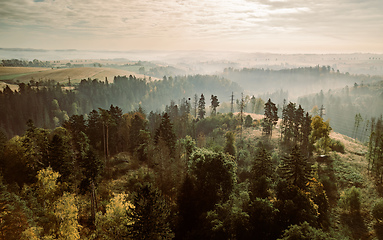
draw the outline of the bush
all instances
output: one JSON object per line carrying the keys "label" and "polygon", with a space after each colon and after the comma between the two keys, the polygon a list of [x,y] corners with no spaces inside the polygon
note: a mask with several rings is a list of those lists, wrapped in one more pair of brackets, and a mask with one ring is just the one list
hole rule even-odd
{"label": "bush", "polygon": [[330,142],[330,149],[333,151],[339,152],[341,153],[345,153],[345,147],[343,143],[342,143],[338,140],[331,139]]}
{"label": "bush", "polygon": [[375,219],[380,222],[381,221],[383,220],[383,200],[382,198],[378,200],[374,205],[372,210],[372,214]]}
{"label": "bush", "polygon": [[352,187],[346,191],[344,193],[341,197],[340,201],[340,205],[344,210],[348,210],[351,212],[359,212],[360,210],[361,203],[360,202],[360,189],[354,186]]}
{"label": "bush", "polygon": [[245,119],[245,125],[244,123],[245,127],[251,127],[253,123],[253,120],[251,116],[249,115],[247,115]]}
{"label": "bush", "polygon": [[302,224],[298,225],[292,225],[287,229],[284,232],[281,239],[279,240],[293,240],[297,239],[302,240],[308,239],[306,240],[322,240],[333,239],[326,233],[322,231],[324,230],[313,228],[315,227],[310,226],[307,222],[303,222]]}

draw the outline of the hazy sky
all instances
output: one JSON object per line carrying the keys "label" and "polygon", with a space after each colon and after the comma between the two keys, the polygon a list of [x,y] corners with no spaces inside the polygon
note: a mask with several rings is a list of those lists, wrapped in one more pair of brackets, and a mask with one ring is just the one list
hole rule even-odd
{"label": "hazy sky", "polygon": [[258,52],[279,52],[286,53],[299,52],[303,53],[310,52],[316,53],[321,52],[362,52],[383,53],[383,0],[182,0],[0,0],[0,47],[7,48],[69,49],[92,50],[224,50]]}

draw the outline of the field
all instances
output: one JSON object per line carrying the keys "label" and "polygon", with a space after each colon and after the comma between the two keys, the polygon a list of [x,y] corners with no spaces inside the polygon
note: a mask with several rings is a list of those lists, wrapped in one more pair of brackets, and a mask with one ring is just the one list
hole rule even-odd
{"label": "field", "polygon": [[0,67],[0,80],[11,80],[19,77],[36,73],[40,73],[49,70],[49,68],[44,68],[24,67]]}
{"label": "field", "polygon": [[70,77],[71,83],[77,83],[84,79],[98,79],[104,81],[106,77],[110,83],[112,82],[114,77],[118,75],[123,76],[135,75],[138,78],[149,78],[146,76],[129,71],[117,69],[110,68],[96,67],[86,67],[72,68],[58,69],[36,68],[12,67],[0,67],[0,80],[6,80],[16,82],[22,82],[27,83],[31,80],[39,81],[54,80],[57,82],[67,82]]}

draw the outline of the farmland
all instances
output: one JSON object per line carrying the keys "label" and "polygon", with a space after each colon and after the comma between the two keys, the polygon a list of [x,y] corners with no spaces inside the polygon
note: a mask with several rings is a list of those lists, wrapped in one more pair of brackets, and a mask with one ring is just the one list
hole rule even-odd
{"label": "farmland", "polygon": [[53,80],[57,82],[67,82],[70,77],[71,83],[77,83],[83,79],[98,79],[103,81],[106,77],[110,82],[116,75],[125,76],[134,75],[140,78],[145,78],[144,75],[135,73],[130,71],[123,70],[110,68],[101,68],[85,67],[73,68],[57,69],[37,68],[15,67],[0,67],[0,80],[7,80],[7,81],[28,83],[32,80],[37,81],[44,81]]}

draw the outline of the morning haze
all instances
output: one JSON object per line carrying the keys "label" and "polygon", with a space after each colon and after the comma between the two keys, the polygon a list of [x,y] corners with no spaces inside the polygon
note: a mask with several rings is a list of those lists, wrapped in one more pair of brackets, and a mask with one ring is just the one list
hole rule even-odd
{"label": "morning haze", "polygon": [[310,239],[314,240],[351,239],[383,239],[383,0],[375,0],[51,0],[0,0],[0,239],[14,240],[25,239],[108,239],[176,239],[246,240],[251,239]]}

